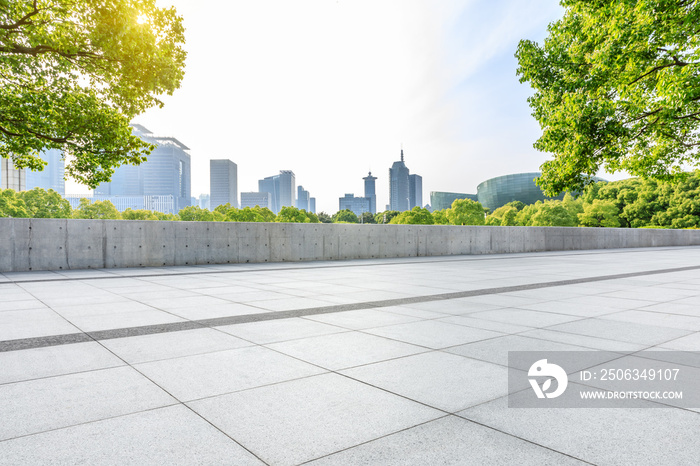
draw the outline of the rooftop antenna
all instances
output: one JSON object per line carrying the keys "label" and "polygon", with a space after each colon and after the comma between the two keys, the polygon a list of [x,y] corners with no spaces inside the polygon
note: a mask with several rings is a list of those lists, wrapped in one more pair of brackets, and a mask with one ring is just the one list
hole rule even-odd
{"label": "rooftop antenna", "polygon": [[403,145],[401,142],[401,162],[405,161],[404,160],[403,149]]}

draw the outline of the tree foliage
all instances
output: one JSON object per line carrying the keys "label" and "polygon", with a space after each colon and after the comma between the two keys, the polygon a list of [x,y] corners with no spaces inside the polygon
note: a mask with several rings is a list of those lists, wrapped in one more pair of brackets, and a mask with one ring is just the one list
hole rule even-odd
{"label": "tree foliage", "polygon": [[344,209],[337,212],[332,217],[333,223],[359,223],[359,219],[355,213],[348,209]]}
{"label": "tree foliage", "polygon": [[393,218],[400,214],[400,212],[398,211],[389,210],[375,214],[375,220],[377,224],[381,224],[390,223]]}
{"label": "tree foliage", "polygon": [[585,204],[584,208],[584,212],[578,215],[579,222],[582,226],[595,227],[620,227],[619,217],[618,219],[619,211],[612,200],[595,199],[591,204]]}
{"label": "tree foliage", "polygon": [[121,218],[124,220],[159,220],[159,219],[155,212],[149,210],[143,209],[136,209],[126,208],[121,214]]}
{"label": "tree foliage", "polygon": [[322,211],[323,212],[319,212],[317,216],[318,218],[321,223],[332,223],[332,217],[328,214],[327,213]]}
{"label": "tree foliage", "polygon": [[283,206],[274,221],[276,222],[293,223],[319,223],[319,219],[315,214],[307,212],[306,210],[290,206]]}
{"label": "tree foliage", "polygon": [[360,218],[360,223],[367,224],[375,224],[376,220],[374,216],[371,212],[363,212]]}
{"label": "tree foliage", "polygon": [[139,164],[154,147],[133,135],[129,123],[133,117],[154,106],[163,106],[158,96],[171,93],[179,87],[184,74],[184,27],[174,8],[157,8],[155,0],[102,0],[80,1],[58,0],[3,0],[0,4],[0,157],[12,158],[16,167],[40,170],[45,164],[37,154],[48,149],[58,149],[71,156],[66,168],[68,175],[93,188],[110,179],[115,167],[125,163]]}
{"label": "tree foliage", "polygon": [[207,209],[200,208],[199,206],[187,206],[179,211],[178,215],[182,221],[224,221],[224,215],[217,211],[212,212]]}
{"label": "tree foliage", "polygon": [[0,190],[0,217],[27,218],[29,215],[25,204],[21,197],[12,189],[7,189],[3,190]]}
{"label": "tree foliage", "polygon": [[390,224],[418,224],[431,225],[435,223],[433,215],[426,209],[417,206],[410,210],[402,212],[391,220]]}
{"label": "tree foliage", "polygon": [[452,225],[485,225],[485,218],[483,206],[479,202],[468,199],[456,199],[446,213],[447,218]]}
{"label": "tree foliage", "polygon": [[691,0],[561,0],[565,9],[564,18],[549,25],[549,35],[541,46],[531,41],[521,41],[516,54],[519,64],[517,72],[522,82],[529,82],[536,92],[528,100],[543,133],[534,145],[538,150],[553,154],[553,158],[542,165],[542,176],[536,181],[548,195],[555,195],[562,191],[582,189],[602,167],[611,173],[621,170],[640,176],[668,180],[681,171],[684,164],[698,165],[700,140],[700,1]]}
{"label": "tree foliage", "polygon": [[26,206],[29,216],[33,218],[72,218],[72,210],[69,202],[65,199],[57,192],[51,189],[47,191],[41,188],[35,187],[33,189],[19,193]]}
{"label": "tree foliage", "polygon": [[92,203],[89,199],[81,198],[78,208],[73,211],[73,218],[80,219],[109,219],[116,220],[121,219],[121,214],[109,200],[101,201],[97,200]]}
{"label": "tree foliage", "polygon": [[447,218],[446,213],[446,209],[442,209],[444,210],[437,210],[433,212],[432,211],[433,221],[434,224],[443,225],[449,224],[449,220]]}

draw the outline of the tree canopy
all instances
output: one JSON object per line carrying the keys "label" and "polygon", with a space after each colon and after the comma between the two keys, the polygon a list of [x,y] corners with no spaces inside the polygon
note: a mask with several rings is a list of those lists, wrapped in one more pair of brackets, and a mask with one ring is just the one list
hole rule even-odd
{"label": "tree canopy", "polygon": [[416,206],[411,210],[407,210],[392,218],[390,222],[392,224],[422,224],[431,225],[435,223],[434,217],[427,209]]}
{"label": "tree canopy", "polygon": [[446,214],[447,218],[452,225],[485,225],[485,216],[484,209],[479,202],[468,199],[456,199],[452,204],[451,208],[447,209]]}
{"label": "tree canopy", "polygon": [[693,0],[560,0],[565,12],[562,19],[550,24],[548,36],[541,46],[531,41],[521,40],[516,54],[519,64],[517,72],[522,82],[529,82],[536,92],[528,100],[543,133],[534,145],[537,150],[551,153],[554,157],[542,165],[542,175],[537,182],[549,196],[568,190],[581,190],[602,167],[609,172],[624,170],[634,175],[667,180],[682,172],[684,165],[699,165],[700,136],[700,1]]}
{"label": "tree canopy", "polygon": [[132,134],[129,124],[133,117],[154,106],[163,106],[159,96],[173,93],[179,86],[184,74],[184,27],[174,8],[157,8],[155,0],[95,0],[78,2],[66,0],[0,0],[0,157],[12,158],[16,167],[40,170],[45,164],[37,154],[47,149],[60,149],[70,158],[65,170],[69,176],[93,188],[110,179],[115,167],[125,163],[139,164],[154,147]]}

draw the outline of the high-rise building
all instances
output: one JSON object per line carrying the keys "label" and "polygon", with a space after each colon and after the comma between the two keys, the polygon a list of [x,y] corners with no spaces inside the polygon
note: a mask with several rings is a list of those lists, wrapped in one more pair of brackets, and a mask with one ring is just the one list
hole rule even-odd
{"label": "high-rise building", "polygon": [[52,149],[39,154],[42,159],[47,162],[42,171],[38,171],[26,170],[26,189],[32,189],[38,187],[47,190],[52,189],[62,195],[65,195],[65,181],[64,177],[65,169],[65,162],[63,159],[61,150]]}
{"label": "high-rise building", "polygon": [[422,200],[422,178],[420,175],[412,174],[409,177],[409,210],[416,206],[423,207]]}
{"label": "high-rise building", "polygon": [[371,171],[370,171],[367,177],[363,177],[364,183],[364,196],[369,199],[369,210],[372,214],[376,214],[376,196],[375,181],[377,177],[372,176]]}
{"label": "high-rise building", "polygon": [[241,192],[241,208],[258,206],[262,208],[266,208],[271,209],[271,196],[269,192]]}
{"label": "high-rise building", "polygon": [[19,169],[15,168],[12,160],[7,158],[0,158],[0,189],[12,189],[16,191],[22,191],[26,189],[26,169]]}
{"label": "high-rise building", "polygon": [[204,209],[213,210],[209,208],[211,207],[211,198],[210,194],[206,194],[202,193],[198,198],[196,204],[193,205],[198,205],[200,208]]}
{"label": "high-rise building", "polygon": [[282,170],[279,175],[264,178],[258,182],[259,192],[266,192],[270,193],[271,201],[271,209],[274,213],[278,213],[283,206],[295,206],[295,176],[292,170]]}
{"label": "high-rise building", "polygon": [[210,161],[210,202],[211,210],[215,209],[217,206],[229,203],[233,207],[238,207],[237,172],[237,165],[233,162],[227,159],[214,159]]}
{"label": "high-rise building", "polygon": [[[189,148],[173,137],[158,137],[141,125],[132,125],[134,134],[144,140],[157,146],[147,157],[147,161],[137,166],[125,165],[116,169],[110,182],[100,184],[94,191],[95,195],[132,197],[139,196],[173,196],[173,207],[164,213],[176,213],[183,208],[190,205],[191,195],[190,175],[191,171]],[[169,203],[155,203],[160,207],[169,205]]]}
{"label": "high-rise building", "polygon": [[309,207],[310,200],[310,196],[309,191],[305,190],[300,184],[297,188],[297,194],[296,207],[303,210],[310,211],[310,205]]}
{"label": "high-rise building", "polygon": [[370,212],[370,200],[365,197],[356,197],[351,193],[346,195],[343,197],[339,198],[339,210],[350,210],[355,213],[358,217],[362,215],[362,213],[366,212]]}
{"label": "high-rise building", "polygon": [[316,211],[316,198],[314,197],[310,197],[309,202],[309,208],[308,212],[314,213],[315,215]]}
{"label": "high-rise building", "polygon": [[389,171],[390,199],[390,210],[401,211],[405,211],[410,209],[409,188],[409,171],[404,162],[403,148],[402,148],[400,161],[394,162]]}

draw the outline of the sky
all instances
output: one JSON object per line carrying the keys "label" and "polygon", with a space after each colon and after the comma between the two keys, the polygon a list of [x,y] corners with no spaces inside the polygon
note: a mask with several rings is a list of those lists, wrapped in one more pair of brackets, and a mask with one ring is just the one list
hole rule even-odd
{"label": "sky", "polygon": [[209,192],[209,159],[230,159],[238,165],[238,191],[257,191],[257,180],[289,169],[295,172],[297,185],[303,185],[316,200],[317,211],[337,212],[338,198],[347,193],[363,196],[363,178],[370,170],[377,179],[377,207],[380,212],[389,201],[388,171],[403,147],[407,168],[423,177],[423,204],[430,203],[430,191],[476,193],[478,183],[493,177],[512,173],[538,171],[547,156],[531,147],[541,133],[526,100],[532,89],[518,80],[514,55],[519,39],[544,40],[548,24],[564,13],[557,0],[197,0],[158,0],[159,6],[174,6],[184,19],[188,57],[182,87],[171,96],[164,97],[165,107],[148,111],[133,120],[160,136],[173,136],[190,148],[192,167],[192,196]]}

